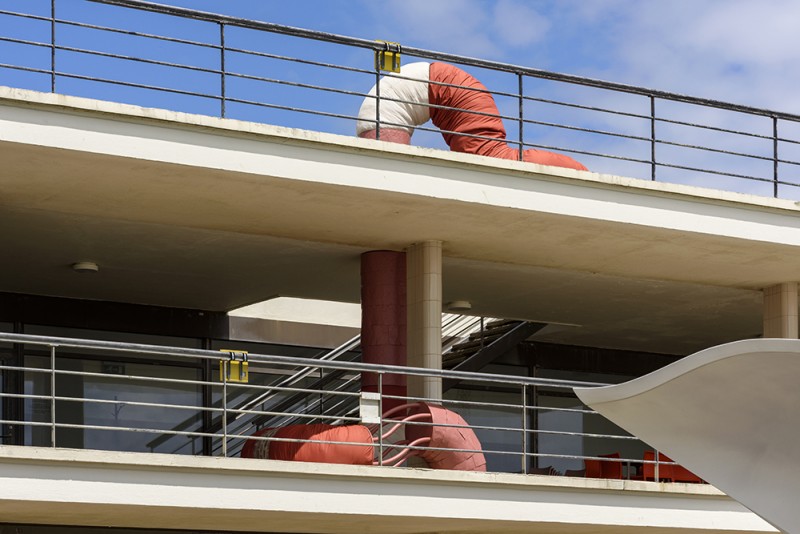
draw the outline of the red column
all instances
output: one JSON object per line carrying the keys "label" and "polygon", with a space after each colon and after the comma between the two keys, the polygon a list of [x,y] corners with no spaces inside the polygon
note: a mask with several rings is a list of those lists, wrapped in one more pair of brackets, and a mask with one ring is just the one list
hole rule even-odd
{"label": "red column", "polygon": [[[361,332],[362,362],[367,363],[406,366],[406,260],[404,252],[388,251],[371,251],[361,255],[361,282],[362,328]],[[382,391],[386,395],[406,396],[406,379],[404,375],[384,374],[382,384]],[[362,373],[362,391],[378,392],[378,376],[373,373]],[[383,410],[385,411],[405,402],[401,400],[383,399]]]}

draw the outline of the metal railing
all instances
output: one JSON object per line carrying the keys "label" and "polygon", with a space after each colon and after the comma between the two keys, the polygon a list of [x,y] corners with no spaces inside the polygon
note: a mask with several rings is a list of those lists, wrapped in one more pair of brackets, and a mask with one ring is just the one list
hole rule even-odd
{"label": "metal railing", "polygon": [[[198,439],[213,439],[217,456],[236,456],[246,441],[291,442],[353,446],[353,442],[338,442],[323,438],[293,439],[254,435],[265,416],[312,423],[367,426],[376,439],[359,445],[373,449],[374,464],[381,465],[390,458],[429,451],[484,454],[490,470],[534,474],[564,474],[582,477],[589,461],[618,464],[627,477],[641,476],[643,464],[655,464],[655,479],[659,479],[658,468],[667,464],[656,455],[653,461],[642,459],[647,446],[579,403],[572,392],[574,386],[602,385],[588,382],[424,369],[258,354],[249,354],[250,380],[246,383],[232,381],[223,370],[212,381],[169,374],[168,369],[177,362],[211,361],[215,366],[229,363],[230,355],[215,351],[118,342],[0,333],[0,344],[20,348],[24,359],[0,365],[0,375],[16,374],[20,380],[3,380],[3,384],[25,384],[0,392],[0,401],[23,403],[23,417],[0,420],[3,429],[25,437],[19,445],[138,451],[145,452],[153,437],[170,436],[192,443]],[[240,388],[256,394],[304,395],[308,398],[354,399],[364,404],[364,393],[332,387],[317,389],[306,384],[268,385],[276,373],[314,367],[319,374],[341,371],[354,377],[365,371],[378,375],[378,396],[371,398],[379,418],[363,421],[365,410],[347,416],[335,411],[335,403],[316,404],[311,412],[301,402],[288,411],[276,411],[229,401]],[[458,380],[462,386],[443,399],[381,395],[383,379],[387,374]],[[452,443],[408,443],[383,438],[387,427],[465,428],[474,431],[482,445],[479,449],[455,447]],[[467,424],[381,416],[383,404],[426,403],[441,406],[462,416]],[[155,358],[160,362],[136,372],[114,363],[116,358],[133,361],[132,356]],[[182,419],[186,413],[195,414],[197,423],[193,428],[172,429],[175,413]],[[201,395],[191,393],[202,388],[212,388],[211,403],[204,406]],[[215,430],[203,426],[204,413],[210,413]],[[560,407],[544,401],[549,398],[560,398]],[[113,365],[97,366],[97,356]],[[195,449],[183,453],[202,454]]]}
{"label": "metal railing", "polygon": [[[0,10],[3,32],[0,41],[0,84],[322,131],[352,135],[359,106],[364,98],[378,99],[377,129],[393,125],[380,119],[381,73],[373,63],[373,53],[387,49],[386,43],[134,0],[31,0],[29,12]],[[800,198],[800,143],[798,115],[434,51],[403,45],[401,50],[404,63],[414,59],[451,62],[475,73],[498,102],[501,119],[514,124],[507,141],[513,146],[565,152],[581,160],[590,170],[630,177],[694,185],[775,197]],[[417,127],[422,144],[444,148],[433,127]],[[366,93],[374,83],[378,92],[373,97]]]}
{"label": "metal railing", "polygon": [[[312,358],[311,365],[294,369],[287,376],[279,376],[269,384],[270,388],[265,391],[254,392],[241,389],[235,392],[235,396],[228,399],[239,403],[239,409],[257,409],[268,412],[244,424],[260,426],[272,424],[285,424],[288,417],[268,415],[277,410],[279,414],[284,407],[290,408],[297,405],[307,394],[305,390],[296,391],[293,395],[287,395],[288,387],[306,384],[311,388],[337,387],[339,391],[356,391],[358,384],[358,376],[352,375],[346,380],[342,381],[345,371],[341,370],[322,375],[317,367],[313,366],[313,361],[341,361],[348,355],[361,350],[361,335],[359,334],[328,351],[323,351]],[[482,329],[485,318],[446,313],[442,315],[442,347],[443,353],[455,342],[466,337],[471,333]],[[176,436],[169,434],[156,437],[145,445],[151,450],[168,442]],[[176,430],[181,430],[191,427],[194,418],[189,416],[172,428]],[[350,415],[348,407],[358,402],[346,403],[346,399],[337,405],[342,407],[343,422]],[[176,453],[187,447],[193,450],[197,450],[196,439],[189,443],[185,443],[170,452]],[[221,421],[211,425],[210,429],[218,431]],[[221,399],[215,405],[221,405]],[[315,402],[323,402],[320,398]]]}

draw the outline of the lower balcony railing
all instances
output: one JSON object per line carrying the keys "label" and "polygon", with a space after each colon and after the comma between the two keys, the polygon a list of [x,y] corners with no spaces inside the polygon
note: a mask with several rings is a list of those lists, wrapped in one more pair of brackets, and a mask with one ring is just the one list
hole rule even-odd
{"label": "lower balcony railing", "polygon": [[[0,345],[8,348],[0,366],[3,387],[0,399],[3,444],[109,450],[247,457],[298,461],[500,472],[598,478],[703,482],[691,473],[581,404],[572,392],[573,386],[602,385],[575,381],[364,364],[350,361],[328,360],[114,342],[0,333]],[[397,394],[405,381],[412,386],[432,380],[446,383],[444,399]],[[362,381],[371,391],[361,391]]]}

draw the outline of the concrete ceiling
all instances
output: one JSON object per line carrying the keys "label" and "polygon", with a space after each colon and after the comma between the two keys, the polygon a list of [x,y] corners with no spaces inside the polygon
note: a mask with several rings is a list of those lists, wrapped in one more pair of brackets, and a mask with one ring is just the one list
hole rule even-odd
{"label": "concrete ceiling", "polygon": [[[572,172],[532,173],[516,162],[500,162],[409,147],[383,147],[360,140],[307,139],[310,134],[243,135],[227,122],[218,122],[219,132],[184,122],[177,125],[70,110],[0,108],[10,128],[0,129],[0,251],[0,291],[129,302],[224,311],[279,295],[355,302],[359,300],[359,254],[371,249],[400,249],[418,240],[437,239],[444,241],[444,300],[470,300],[474,313],[578,325],[539,337],[553,342],[681,354],[726,341],[759,335],[761,328],[761,287],[798,278],[800,255],[793,254],[800,240],[797,212],[791,205],[731,202],[722,197],[703,199],[656,188],[660,186]],[[80,275],[69,268],[72,262],[97,261],[100,272]]]}

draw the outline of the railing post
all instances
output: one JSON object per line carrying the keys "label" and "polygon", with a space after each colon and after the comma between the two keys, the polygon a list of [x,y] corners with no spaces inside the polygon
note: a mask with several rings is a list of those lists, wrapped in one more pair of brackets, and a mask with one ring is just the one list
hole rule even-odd
{"label": "railing post", "polygon": [[229,360],[223,360],[223,371],[222,375],[223,382],[222,405],[223,410],[222,417],[222,428],[223,432],[222,451],[223,457],[227,457],[227,381]]}
{"label": "railing post", "polygon": [[522,458],[522,474],[528,474],[528,458],[527,454],[528,448],[528,425],[527,421],[528,417],[527,406],[527,386],[522,383]]}
{"label": "railing post", "polygon": [[654,455],[655,459],[654,472],[654,481],[659,483],[660,479],[660,471],[659,467],[660,461],[660,452],[656,449]]}
{"label": "railing post", "polygon": [[[202,433],[209,434],[213,424],[213,384],[213,376],[212,361],[208,359],[203,359],[202,362],[201,374],[203,382],[201,391],[202,405]],[[213,438],[210,436],[202,436],[202,447],[203,455],[208,456],[213,456]],[[208,338],[204,338],[202,346],[204,350],[212,350],[212,341]]]}
{"label": "railing post", "polygon": [[[539,424],[538,389],[536,385],[532,385],[531,388],[532,410],[531,419],[532,436],[531,445],[532,460],[534,468],[539,468],[539,433],[538,435]],[[533,364],[530,375],[535,379],[537,376],[537,366]]]}
{"label": "railing post", "polygon": [[650,111],[651,133],[651,180],[656,181],[656,125],[655,102],[655,97],[650,94]]}
{"label": "railing post", "polygon": [[518,160],[523,162],[524,140],[523,142],[524,124],[524,111],[523,88],[523,77],[522,73],[518,73],[518,104],[519,108],[518,113],[519,129],[518,133],[519,149]]}
{"label": "railing post", "polygon": [[51,92],[56,93],[56,0],[51,0]]}
{"label": "railing post", "polygon": [[384,450],[383,441],[383,379],[384,373],[379,371],[378,376],[378,392],[379,396],[378,403],[379,418],[378,429],[379,442],[378,457],[378,465],[383,466],[383,448]]}
{"label": "railing post", "polygon": [[51,436],[51,447],[56,447],[56,370],[55,351],[56,353],[55,345],[50,345],[50,362],[51,366],[50,375],[50,396]]}
{"label": "railing post", "polygon": [[380,141],[380,131],[381,127],[380,122],[380,105],[381,101],[380,94],[380,83],[381,77],[380,70],[376,64],[376,81],[375,86],[376,90],[375,99],[376,97],[375,110],[375,139]]}
{"label": "railing post", "polygon": [[772,116],[773,128],[773,194],[775,198],[778,198],[779,180],[779,165],[778,152],[779,148],[778,137],[778,120],[777,116]]}
{"label": "railing post", "polygon": [[221,87],[221,100],[220,104],[221,108],[221,118],[225,118],[226,114],[226,77],[225,54],[225,22],[219,22],[220,36],[220,65]]}

